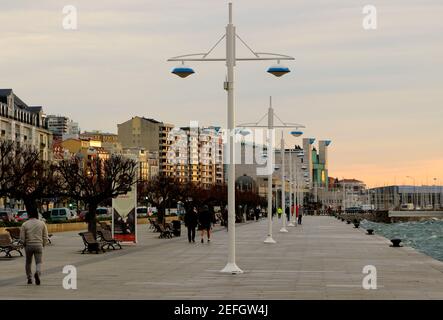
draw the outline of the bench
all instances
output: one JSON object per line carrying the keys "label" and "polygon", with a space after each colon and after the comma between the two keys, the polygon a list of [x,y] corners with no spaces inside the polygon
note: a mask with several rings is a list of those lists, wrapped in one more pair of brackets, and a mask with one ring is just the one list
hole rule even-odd
{"label": "bench", "polygon": [[159,238],[171,238],[174,236],[169,228],[165,228],[162,224],[157,224],[158,227],[160,231],[160,235]]}
{"label": "bench", "polygon": [[149,223],[148,228],[149,230],[156,231],[156,225],[155,227],[156,221],[150,218],[148,218]]}
{"label": "bench", "polygon": [[12,251],[16,251],[21,255],[19,256],[23,256],[23,255],[20,249],[24,248],[23,247],[22,245],[15,244],[11,238],[12,237],[8,234],[0,234],[0,252],[5,252],[7,258],[12,258],[11,253]]}
{"label": "bench", "polygon": [[100,249],[102,252],[106,252],[103,248],[104,244],[103,243],[96,240],[91,232],[82,232],[78,234],[82,237],[82,239],[85,247],[82,252],[83,255],[86,251],[91,252],[95,251],[97,255],[98,254]]}
{"label": "bench", "polygon": [[106,229],[100,229],[102,230],[98,231],[100,233],[101,239],[104,244],[103,245],[103,249],[106,245],[108,250],[109,249],[111,248],[114,250],[116,249],[115,246],[118,246],[120,250],[122,248],[120,244],[120,241],[113,238],[112,237],[112,232]]}
{"label": "bench", "polygon": [[[20,228],[18,227],[10,227],[12,228],[7,228],[6,231],[8,231],[12,239],[14,244],[21,245],[20,234]],[[51,244],[52,244],[51,237],[54,235],[52,234],[48,234],[48,243]]]}
{"label": "bench", "polygon": [[105,230],[107,230],[111,232],[111,225],[105,222],[99,222],[100,227]]}
{"label": "bench", "polygon": [[20,235],[20,228],[18,227],[12,227],[10,228],[6,228],[6,230],[9,234],[12,240],[12,243],[18,245],[23,245],[21,244]]}

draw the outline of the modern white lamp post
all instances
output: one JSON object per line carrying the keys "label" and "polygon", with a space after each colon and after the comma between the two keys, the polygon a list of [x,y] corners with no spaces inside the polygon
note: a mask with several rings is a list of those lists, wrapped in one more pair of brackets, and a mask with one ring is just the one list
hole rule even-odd
{"label": "modern white lamp post", "polygon": [[[272,232],[272,181],[274,169],[274,134],[275,128],[305,128],[305,126],[300,124],[294,123],[286,123],[282,121],[275,115],[274,110],[272,106],[272,97],[270,97],[270,105],[267,114],[261,118],[259,122],[249,123],[239,124],[238,127],[263,128],[267,128],[268,130],[267,160],[267,181],[268,185],[267,189],[268,217],[268,231],[264,243],[272,244],[277,242],[273,239]],[[267,125],[260,125],[260,121],[267,116]],[[281,125],[274,125],[274,117],[281,121]],[[284,168],[282,167],[283,176],[284,174]]]}
{"label": "modern white lamp post", "polygon": [[[226,63],[227,69],[227,79],[224,84],[224,87],[227,92],[227,104],[229,140],[228,188],[228,236],[229,240],[228,253],[228,262],[221,272],[235,274],[244,272],[236,265],[235,244],[235,153],[235,137],[233,131],[235,127],[234,90],[234,69],[237,61],[254,61],[267,60],[280,62],[282,60],[295,60],[291,56],[269,53],[262,53],[253,51],[236,33],[232,17],[232,3],[229,3],[229,21],[225,33],[208,52],[204,53],[182,55],[168,59],[168,61],[175,61],[182,62],[183,65],[173,69],[172,73],[180,77],[184,78],[194,73],[193,69],[184,65],[184,62],[197,61],[221,61]],[[219,58],[209,58],[208,56],[224,38],[226,42],[226,56]],[[237,38],[254,56],[242,58],[236,56],[236,40]],[[278,77],[290,72],[289,68],[280,65],[270,67],[267,72]]]}
{"label": "modern white lamp post", "polygon": [[282,184],[281,189],[281,195],[282,215],[282,226],[280,230],[280,232],[287,233],[288,231],[286,228],[286,202],[285,187],[286,183],[285,176],[285,163],[284,159],[285,153],[285,144],[283,132],[282,130],[281,137],[281,159],[282,165],[281,180]]}
{"label": "modern white lamp post", "polygon": [[[291,146],[289,153],[289,173],[290,179],[289,177],[290,184],[289,182],[290,192],[289,190],[290,196],[290,200],[289,204],[290,212],[290,221],[288,225],[288,226],[293,227],[297,226],[296,225],[294,212],[291,212],[292,208],[297,205],[297,192],[298,194],[297,182],[294,178],[293,173],[293,167],[294,165],[292,159],[292,155],[293,151]],[[300,131],[291,131],[291,135],[295,137],[298,137],[300,136],[304,133]],[[297,175],[297,162],[295,165],[296,177]],[[295,195],[294,199],[295,201],[293,203],[293,192]],[[293,190],[293,184],[295,187],[295,193]],[[295,178],[298,180],[298,177]],[[292,215],[292,220],[291,218]]]}

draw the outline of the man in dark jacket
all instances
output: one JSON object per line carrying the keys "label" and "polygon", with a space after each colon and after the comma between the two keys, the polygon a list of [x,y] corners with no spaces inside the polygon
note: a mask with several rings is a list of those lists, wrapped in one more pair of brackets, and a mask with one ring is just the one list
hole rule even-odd
{"label": "man in dark jacket", "polygon": [[204,236],[205,230],[207,233],[208,242],[210,242],[210,237],[211,223],[213,222],[213,218],[211,214],[207,205],[203,205],[201,212],[199,214],[199,230],[201,230],[201,243],[204,243]]}
{"label": "man in dark jacket", "polygon": [[188,237],[189,243],[194,242],[195,242],[195,230],[198,223],[198,218],[197,211],[195,207],[190,207],[186,212],[184,217],[184,221],[186,228],[187,226],[188,233]]}

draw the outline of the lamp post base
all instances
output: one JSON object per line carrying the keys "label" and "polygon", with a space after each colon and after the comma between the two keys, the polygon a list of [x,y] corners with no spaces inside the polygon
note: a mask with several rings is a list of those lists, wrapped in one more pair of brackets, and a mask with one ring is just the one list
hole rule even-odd
{"label": "lamp post base", "polygon": [[274,244],[277,242],[270,236],[268,236],[264,241],[264,243]]}
{"label": "lamp post base", "polygon": [[224,273],[239,274],[243,273],[243,271],[235,264],[237,263],[227,263],[227,264],[220,272]]}
{"label": "lamp post base", "polygon": [[282,227],[280,230],[280,232],[285,233],[289,232],[288,231],[285,227]]}
{"label": "lamp post base", "polygon": [[295,227],[295,224],[291,221],[290,223],[289,221],[288,227]]}

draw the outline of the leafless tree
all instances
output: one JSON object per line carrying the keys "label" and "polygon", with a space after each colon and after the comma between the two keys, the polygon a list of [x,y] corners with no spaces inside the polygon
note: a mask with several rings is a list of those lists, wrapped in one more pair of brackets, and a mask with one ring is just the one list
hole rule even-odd
{"label": "leafless tree", "polygon": [[140,182],[138,185],[138,191],[140,196],[146,199],[150,203],[157,208],[158,219],[160,223],[163,223],[166,210],[170,206],[179,199],[180,190],[180,186],[176,180],[176,179],[162,175],[154,177],[147,181]]}
{"label": "leafless tree", "polygon": [[59,163],[59,171],[62,178],[65,196],[85,203],[88,207],[88,212],[85,219],[88,223],[88,230],[96,236],[96,210],[99,204],[106,200],[115,198],[128,192],[133,188],[136,182],[137,167],[137,163],[133,160],[125,158],[119,155],[113,155],[105,160],[98,157],[88,160],[77,156]]}

